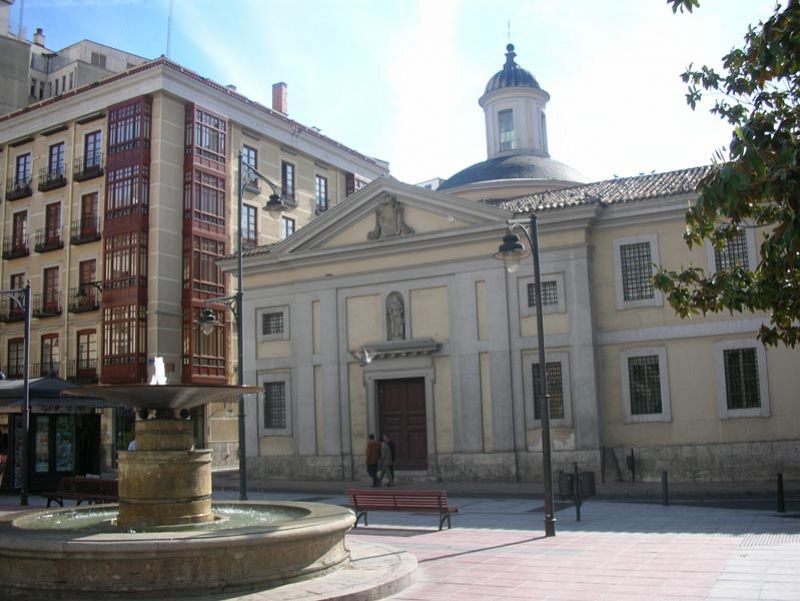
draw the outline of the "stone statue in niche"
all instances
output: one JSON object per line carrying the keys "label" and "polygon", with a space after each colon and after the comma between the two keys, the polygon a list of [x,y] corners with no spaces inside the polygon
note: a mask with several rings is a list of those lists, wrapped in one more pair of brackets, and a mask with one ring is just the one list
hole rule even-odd
{"label": "stone statue in niche", "polygon": [[367,236],[368,240],[376,240],[384,238],[393,237],[409,234],[413,234],[414,230],[404,222],[403,209],[396,197],[387,194],[388,200],[382,203],[375,209],[376,219],[376,223],[375,227]]}
{"label": "stone statue in niche", "polygon": [[397,291],[388,294],[386,301],[386,310],[387,338],[389,341],[405,339],[405,313],[403,296]]}

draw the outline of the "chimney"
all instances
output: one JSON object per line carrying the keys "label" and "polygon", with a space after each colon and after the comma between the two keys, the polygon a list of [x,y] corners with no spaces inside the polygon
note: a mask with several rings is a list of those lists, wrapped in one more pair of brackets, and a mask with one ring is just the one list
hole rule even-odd
{"label": "chimney", "polygon": [[279,82],[272,85],[272,109],[285,115],[288,113],[287,90],[287,84],[284,82]]}
{"label": "chimney", "polygon": [[44,47],[45,45],[45,36],[42,28],[37,28],[33,36],[33,44]]}

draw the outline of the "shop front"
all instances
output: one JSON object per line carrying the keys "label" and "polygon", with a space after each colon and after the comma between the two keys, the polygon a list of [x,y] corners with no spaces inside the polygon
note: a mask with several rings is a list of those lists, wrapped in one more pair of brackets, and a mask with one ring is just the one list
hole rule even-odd
{"label": "shop front", "polygon": [[[34,493],[54,489],[62,476],[89,473],[100,474],[102,466],[102,433],[101,420],[104,402],[94,399],[62,395],[63,391],[76,386],[58,378],[31,378],[29,396],[30,418],[27,444],[29,452],[29,492]],[[22,380],[2,380],[0,384],[0,462],[5,461],[0,490],[18,491],[22,484],[22,451],[25,440],[23,389]]]}

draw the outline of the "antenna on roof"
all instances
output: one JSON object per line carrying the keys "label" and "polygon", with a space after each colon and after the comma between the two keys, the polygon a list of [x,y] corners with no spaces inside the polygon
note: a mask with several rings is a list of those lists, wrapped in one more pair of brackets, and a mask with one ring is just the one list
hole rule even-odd
{"label": "antenna on roof", "polygon": [[173,0],[170,0],[169,4],[169,8],[167,30],[166,58],[170,59],[171,57],[170,53],[171,49],[171,29],[172,25],[173,5]]}
{"label": "antenna on roof", "polygon": [[18,28],[17,37],[20,42],[24,41],[23,36],[23,24],[24,4],[25,4],[24,0],[21,0],[20,5]]}

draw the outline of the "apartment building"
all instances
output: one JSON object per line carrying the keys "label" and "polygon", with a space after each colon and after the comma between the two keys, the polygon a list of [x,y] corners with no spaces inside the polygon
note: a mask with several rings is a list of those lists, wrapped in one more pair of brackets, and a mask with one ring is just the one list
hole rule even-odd
{"label": "apartment building", "polygon": [[[232,313],[220,305],[214,307],[221,325],[211,336],[202,336],[197,321],[208,300],[232,293],[232,281],[219,270],[214,261],[235,251],[238,235],[246,247],[269,244],[288,237],[376,177],[388,173],[388,164],[357,152],[287,117],[287,85],[281,82],[273,87],[273,106],[266,107],[162,57],[138,64],[87,85],[70,89],[0,117],[0,179],[3,183],[0,279],[3,289],[18,289],[32,283],[31,377],[54,374],[80,382],[127,383],[147,381],[153,356],[163,356],[170,383],[226,383],[235,380]],[[230,407],[210,407],[198,416],[198,442],[214,449],[216,465],[236,465],[236,420]],[[8,378],[21,377],[23,367],[23,314],[15,301],[6,294],[0,300],[0,365]],[[237,215],[238,156],[274,183],[283,199],[283,210],[268,212],[264,207],[273,190],[262,182],[244,179],[242,215]],[[101,469],[113,466],[115,449],[125,444],[125,426],[107,411],[100,428]],[[42,417],[41,428],[56,432],[63,425]],[[13,419],[6,421],[8,436],[13,440]]]}

